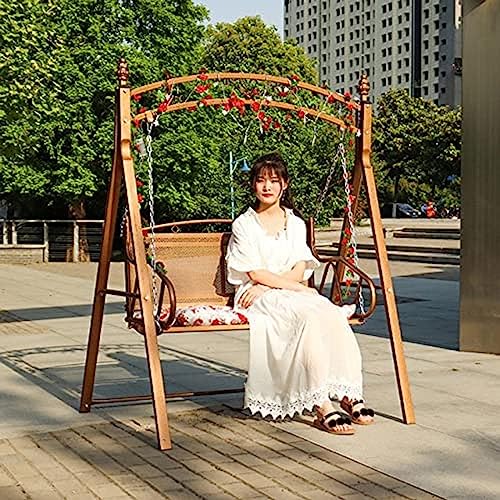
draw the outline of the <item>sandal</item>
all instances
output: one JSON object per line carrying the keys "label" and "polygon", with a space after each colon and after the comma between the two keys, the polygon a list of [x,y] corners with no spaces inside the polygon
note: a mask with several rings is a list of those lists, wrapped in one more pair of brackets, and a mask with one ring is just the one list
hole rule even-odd
{"label": "sandal", "polygon": [[[349,414],[351,418],[353,423],[360,425],[369,425],[375,422],[373,418],[375,414],[374,410],[370,408],[366,408],[363,400],[357,400],[351,401],[344,397],[340,403],[341,408],[345,410]],[[371,417],[368,419],[364,419],[361,417]]]}
{"label": "sandal", "polygon": [[351,423],[350,419],[342,416],[339,412],[334,411],[322,416],[318,414],[317,418],[314,420],[313,425],[321,430],[334,434],[343,435],[351,435],[355,433],[354,428],[346,429],[339,428],[343,425],[350,425]]}

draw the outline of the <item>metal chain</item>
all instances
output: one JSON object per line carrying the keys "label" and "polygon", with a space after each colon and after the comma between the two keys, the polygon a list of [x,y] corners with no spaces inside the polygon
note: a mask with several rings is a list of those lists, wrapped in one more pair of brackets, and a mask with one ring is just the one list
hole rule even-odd
{"label": "metal chain", "polygon": [[120,238],[123,238],[125,229],[125,225],[127,220],[128,214],[128,206],[126,206],[124,210],[120,224],[120,233],[119,231]]}
{"label": "metal chain", "polygon": [[158,296],[158,290],[156,285],[155,272],[157,259],[156,258],[155,232],[154,229],[155,225],[154,202],[153,166],[152,149],[152,132],[154,127],[158,125],[158,121],[156,120],[152,122],[148,122],[146,126],[147,132],[145,143],[148,172],[148,193],[149,219],[151,239],[152,276],[152,280],[154,303],[154,310],[157,310]]}
{"label": "metal chain", "polygon": [[[342,171],[343,171],[344,186],[347,202],[348,225],[350,230],[350,240],[353,251],[354,264],[358,267],[359,260],[357,252],[357,244],[355,232],[354,216],[352,208],[351,190],[349,182],[349,174],[347,168],[347,163],[344,144],[341,141],[339,148],[339,152],[341,160]],[[362,287],[360,287],[359,294],[359,304],[362,315],[365,313],[364,304],[364,299],[362,293]]]}
{"label": "metal chain", "polygon": [[329,187],[333,178],[334,173],[336,168],[336,164],[340,154],[340,147],[337,151],[335,156],[332,162],[332,165],[330,170],[324,187],[317,202],[314,217],[316,219],[327,195]]}

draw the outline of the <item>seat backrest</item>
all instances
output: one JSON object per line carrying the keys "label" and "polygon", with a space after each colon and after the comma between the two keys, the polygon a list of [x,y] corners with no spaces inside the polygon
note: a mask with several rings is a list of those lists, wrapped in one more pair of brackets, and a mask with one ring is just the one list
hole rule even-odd
{"label": "seat backrest", "polygon": [[169,277],[175,288],[178,306],[191,305],[231,305],[234,294],[234,288],[227,282],[226,273],[225,257],[228,243],[231,233],[222,233],[156,233],[155,238],[156,259],[164,263]]}

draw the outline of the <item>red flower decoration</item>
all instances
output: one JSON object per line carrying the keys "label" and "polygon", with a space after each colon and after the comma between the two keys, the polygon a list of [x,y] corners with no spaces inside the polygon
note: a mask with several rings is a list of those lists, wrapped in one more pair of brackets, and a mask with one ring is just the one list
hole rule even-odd
{"label": "red flower decoration", "polygon": [[352,281],[351,279],[347,279],[346,281],[345,279],[345,284],[348,288],[349,287],[352,285]]}
{"label": "red flower decoration", "polygon": [[347,238],[343,238],[341,241],[341,245],[347,245],[349,243],[349,239]]}
{"label": "red flower decoration", "polygon": [[198,75],[198,79],[200,79],[202,81],[206,81],[208,79],[208,75],[206,73],[206,69],[202,68],[199,73]]}
{"label": "red flower decoration", "polygon": [[139,110],[139,113],[145,113],[147,110],[147,108],[143,106],[143,108],[142,106]]}
{"label": "red flower decoration", "polygon": [[334,94],[332,93],[327,96],[327,101],[329,104],[334,103],[336,99],[335,98]]}
{"label": "red flower decoration", "polygon": [[160,103],[158,107],[158,112],[160,113],[164,113],[168,108],[168,103],[165,101],[164,101]]}
{"label": "red flower decoration", "polygon": [[140,204],[144,201],[144,197],[143,195],[139,193],[138,196],[138,203]]}
{"label": "red flower decoration", "polygon": [[142,96],[142,94],[136,94],[132,96],[132,98],[135,102],[139,102],[141,100]]}
{"label": "red flower decoration", "polygon": [[349,99],[349,101],[352,97],[351,93],[349,91],[345,91],[347,92],[344,92],[344,95],[345,99]]}
{"label": "red flower decoration", "polygon": [[260,111],[257,116],[257,117],[260,121],[264,121],[266,117],[265,113],[264,111]]}
{"label": "red flower decoration", "polygon": [[347,227],[348,228],[345,228],[344,233],[347,237],[348,236],[352,235],[352,233],[351,229]]}
{"label": "red flower decoration", "polygon": [[141,127],[140,126],[140,120],[137,118],[136,117],[133,121],[134,126],[137,128]]}
{"label": "red flower decoration", "polygon": [[208,101],[213,98],[210,94],[207,94],[205,97],[200,100],[200,105],[206,106],[208,105]]}
{"label": "red flower decoration", "polygon": [[297,75],[295,74],[291,76],[290,79],[293,82],[298,82],[300,81],[300,77]]}
{"label": "red flower decoration", "polygon": [[306,115],[306,113],[304,109],[299,109],[297,113],[297,115],[299,118],[300,119],[304,119]]}
{"label": "red flower decoration", "polygon": [[137,179],[136,180],[136,185],[139,189],[140,188],[144,186],[144,184],[141,180]]}
{"label": "red flower decoration", "polygon": [[288,96],[289,92],[289,90],[282,90],[278,92],[279,97],[284,97]]}
{"label": "red flower decoration", "polygon": [[259,102],[255,101],[253,101],[250,106],[251,108],[254,112],[258,112],[261,106]]}
{"label": "red flower decoration", "polygon": [[352,111],[353,109],[354,111],[355,106],[356,105],[352,102],[348,102],[347,105],[348,110]]}
{"label": "red flower decoration", "polygon": [[279,121],[275,120],[273,123],[274,130],[275,129],[281,129],[281,125]]}
{"label": "red flower decoration", "polygon": [[210,84],[198,84],[195,88],[195,90],[196,92],[201,94],[206,92],[210,88]]}
{"label": "red flower decoration", "polygon": [[350,138],[348,142],[349,147],[353,147],[354,145],[354,139],[352,138]]}
{"label": "red flower decoration", "polygon": [[286,119],[287,121],[291,119],[292,119],[292,115],[290,113],[286,113],[285,117],[285,121]]}

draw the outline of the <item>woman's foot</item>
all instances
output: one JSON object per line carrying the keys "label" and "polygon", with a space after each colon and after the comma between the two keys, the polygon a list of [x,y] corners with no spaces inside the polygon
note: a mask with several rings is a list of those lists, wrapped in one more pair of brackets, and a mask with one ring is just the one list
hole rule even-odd
{"label": "woman's foot", "polygon": [[373,423],[375,414],[373,409],[366,407],[363,400],[351,400],[345,396],[340,403],[341,408],[347,412],[351,418],[353,423],[361,425],[369,425]]}
{"label": "woman's foot", "polygon": [[341,415],[339,412],[335,411],[331,402],[327,402],[320,407],[316,409],[316,418],[313,423],[314,426],[329,433],[341,435],[352,435],[355,431],[349,419]]}

